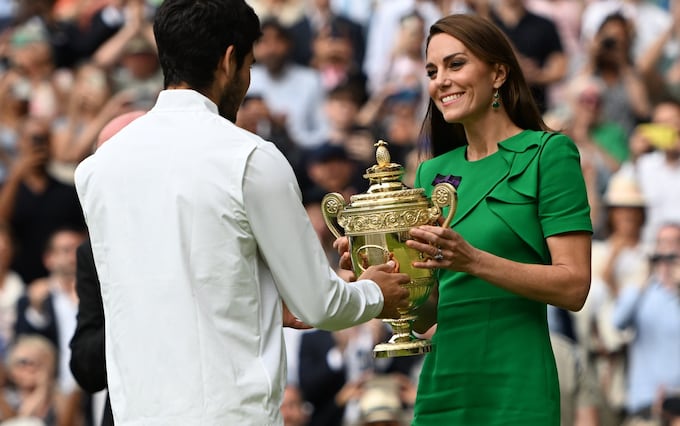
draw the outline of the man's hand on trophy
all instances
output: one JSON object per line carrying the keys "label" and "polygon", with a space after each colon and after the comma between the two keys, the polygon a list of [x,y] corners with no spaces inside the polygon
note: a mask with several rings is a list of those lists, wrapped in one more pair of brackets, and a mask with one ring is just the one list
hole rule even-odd
{"label": "man's hand on trophy", "polygon": [[371,266],[364,271],[359,277],[359,279],[368,279],[377,283],[381,290],[384,300],[383,309],[377,318],[399,318],[399,308],[404,309],[408,307],[409,303],[409,291],[404,285],[410,283],[410,278],[407,274],[395,272],[396,264],[393,260],[384,264]]}
{"label": "man's hand on trophy", "polygon": [[339,263],[339,267],[344,270],[353,271],[349,249],[349,238],[345,236],[338,238],[334,241],[333,246],[337,251],[340,257]]}

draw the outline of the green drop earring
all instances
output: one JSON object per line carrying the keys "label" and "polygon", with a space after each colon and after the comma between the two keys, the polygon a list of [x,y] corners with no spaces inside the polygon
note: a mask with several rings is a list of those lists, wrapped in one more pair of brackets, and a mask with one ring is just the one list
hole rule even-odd
{"label": "green drop earring", "polygon": [[497,88],[494,94],[493,95],[492,109],[497,110],[500,108],[500,97],[498,89]]}

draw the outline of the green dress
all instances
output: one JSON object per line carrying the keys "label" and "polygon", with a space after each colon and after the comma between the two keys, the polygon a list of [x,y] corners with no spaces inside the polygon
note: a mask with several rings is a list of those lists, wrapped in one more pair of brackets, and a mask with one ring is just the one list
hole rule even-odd
{"label": "green dress", "polygon": [[[420,376],[413,425],[510,426],[559,426],[560,417],[558,379],[548,331],[545,304],[521,297],[468,274],[441,269],[439,276],[438,328],[433,338],[433,351],[426,356]],[[522,263],[550,264],[550,256],[545,240],[549,236],[571,231],[591,231],[588,203],[576,146],[565,135],[526,130],[500,143],[497,152],[481,160],[470,162],[465,159],[465,146],[425,162],[418,169],[415,184],[430,196],[435,179],[450,176],[461,177],[458,188],[459,204],[451,226],[476,248]]]}

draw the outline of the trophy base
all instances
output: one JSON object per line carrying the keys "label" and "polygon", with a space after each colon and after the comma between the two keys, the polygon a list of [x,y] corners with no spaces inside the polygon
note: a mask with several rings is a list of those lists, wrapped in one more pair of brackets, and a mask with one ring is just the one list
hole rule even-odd
{"label": "trophy base", "polygon": [[421,339],[417,339],[407,342],[394,342],[382,343],[375,346],[373,353],[374,358],[382,358],[406,356],[420,355],[431,352],[432,346],[430,340]]}

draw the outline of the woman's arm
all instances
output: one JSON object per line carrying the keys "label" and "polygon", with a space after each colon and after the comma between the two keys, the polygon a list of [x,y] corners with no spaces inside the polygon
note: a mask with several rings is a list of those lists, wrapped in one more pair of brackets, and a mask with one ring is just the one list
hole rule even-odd
{"label": "woman's arm", "polygon": [[433,259],[414,263],[415,267],[432,269],[443,268],[468,273],[499,287],[528,298],[573,311],[581,310],[588,293],[591,277],[590,263],[591,251],[591,234],[584,232],[575,232],[551,236],[546,239],[552,261],[550,265],[520,263],[494,255],[473,247],[457,233],[451,229],[432,226],[422,226],[411,230],[414,240],[407,241],[408,246],[434,256],[436,252],[436,246],[441,247],[444,259],[437,261]]}

